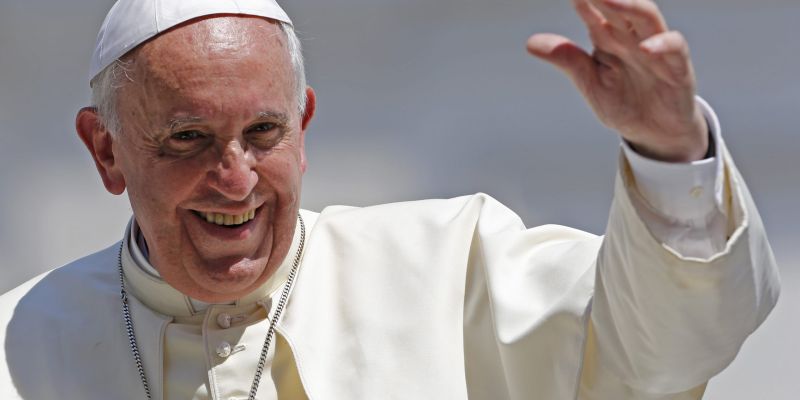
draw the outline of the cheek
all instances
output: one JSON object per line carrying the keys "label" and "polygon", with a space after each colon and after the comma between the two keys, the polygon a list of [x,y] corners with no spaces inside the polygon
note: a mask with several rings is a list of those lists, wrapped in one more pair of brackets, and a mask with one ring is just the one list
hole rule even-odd
{"label": "cheek", "polygon": [[299,192],[302,174],[299,155],[292,154],[279,157],[269,157],[258,162],[257,171],[260,178],[259,184],[263,187],[267,187],[278,196],[281,202],[296,202]]}
{"label": "cheek", "polygon": [[202,170],[196,166],[179,163],[167,163],[152,159],[145,159],[128,172],[130,179],[126,178],[128,185],[128,194],[135,213],[140,217],[155,218],[165,222],[170,218],[174,217],[179,204],[190,196]]}

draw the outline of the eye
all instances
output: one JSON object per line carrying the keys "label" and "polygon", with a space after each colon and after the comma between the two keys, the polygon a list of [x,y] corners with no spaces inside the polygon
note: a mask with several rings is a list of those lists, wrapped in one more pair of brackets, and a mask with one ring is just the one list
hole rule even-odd
{"label": "eye", "polygon": [[197,131],[185,131],[179,132],[171,135],[171,139],[183,142],[196,140],[204,138],[204,136],[201,132]]}
{"label": "eye", "polygon": [[249,130],[251,132],[268,132],[276,128],[276,125],[271,123],[261,123],[251,127]]}
{"label": "eye", "polygon": [[281,141],[284,135],[284,129],[279,125],[272,123],[268,123],[259,123],[252,126],[248,129],[246,133],[249,142],[258,148],[265,150],[271,149]]}
{"label": "eye", "polygon": [[187,156],[195,153],[209,146],[213,141],[213,137],[203,132],[196,130],[187,130],[185,131],[177,132],[170,135],[162,144],[162,153],[177,156]]}

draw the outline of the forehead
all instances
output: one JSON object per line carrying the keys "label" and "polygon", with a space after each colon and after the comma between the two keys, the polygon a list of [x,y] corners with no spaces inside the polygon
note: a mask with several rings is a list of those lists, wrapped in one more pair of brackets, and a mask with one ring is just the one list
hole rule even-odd
{"label": "forehead", "polygon": [[160,77],[167,78],[173,73],[187,67],[201,68],[214,66],[213,61],[221,61],[229,63],[255,58],[262,64],[272,60],[271,64],[280,65],[284,61],[289,62],[285,36],[276,22],[258,17],[224,15],[209,17],[191,21],[178,26],[142,45],[135,56],[137,67],[142,68]]}
{"label": "forehead", "polygon": [[260,17],[240,15],[214,15],[191,20],[179,25],[159,35],[140,46],[139,53],[143,55],[155,55],[189,53],[222,54],[229,52],[237,52],[260,46],[266,48],[283,47],[285,39],[277,22]]}
{"label": "forehead", "polygon": [[251,104],[265,101],[266,97],[290,101],[294,94],[294,78],[286,42],[286,36],[276,22],[257,17],[231,16],[216,16],[193,21],[179,26],[142,45],[132,56],[133,65],[131,69],[133,84],[124,89],[136,94],[139,101],[150,104],[146,108],[158,107],[162,111],[169,112],[168,108],[195,106],[218,108],[226,106],[239,107],[243,103]]}

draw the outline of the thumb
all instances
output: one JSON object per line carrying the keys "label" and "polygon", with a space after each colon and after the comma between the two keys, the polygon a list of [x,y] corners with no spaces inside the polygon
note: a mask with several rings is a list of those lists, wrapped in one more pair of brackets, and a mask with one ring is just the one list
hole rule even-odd
{"label": "thumb", "polygon": [[581,89],[586,88],[595,75],[595,63],[592,57],[572,41],[563,36],[547,33],[542,33],[531,36],[527,42],[527,49],[529,53],[552,64],[564,73]]}

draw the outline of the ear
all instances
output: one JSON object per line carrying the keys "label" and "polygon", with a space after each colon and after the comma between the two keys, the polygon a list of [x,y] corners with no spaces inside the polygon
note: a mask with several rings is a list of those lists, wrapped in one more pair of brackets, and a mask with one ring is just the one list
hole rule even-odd
{"label": "ear", "polygon": [[314,91],[311,87],[307,87],[306,92],[306,98],[305,111],[302,117],[301,134],[301,169],[304,174],[307,168],[307,159],[306,159],[304,142],[305,134],[315,113],[316,107],[316,96]]}
{"label": "ear", "polygon": [[76,117],[76,131],[90,153],[107,191],[113,194],[118,195],[123,193],[126,187],[124,177],[120,170],[113,151],[114,139],[110,133],[100,121],[96,108],[92,107],[85,107],[80,110]]}

